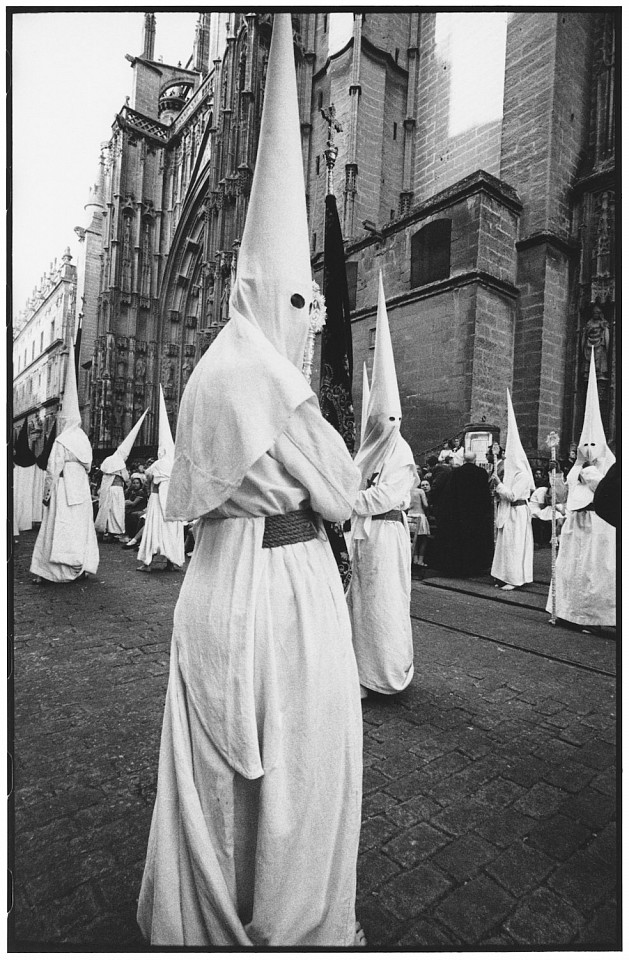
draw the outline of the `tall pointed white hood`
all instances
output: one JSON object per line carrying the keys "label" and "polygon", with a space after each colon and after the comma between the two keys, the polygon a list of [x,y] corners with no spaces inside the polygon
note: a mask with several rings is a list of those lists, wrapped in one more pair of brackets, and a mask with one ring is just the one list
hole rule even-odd
{"label": "tall pointed white hood", "polygon": [[593,349],[591,355],[583,425],[577,451],[577,458],[567,477],[569,491],[567,505],[570,510],[579,509],[590,504],[593,499],[593,491],[588,485],[578,481],[582,470],[588,467],[594,467],[603,477],[616,458],[607,445],[600,409],[594,355]]}
{"label": "tall pointed white hood", "polygon": [[380,471],[394,447],[400,430],[401,408],[382,277],[380,272],[377,314],[374,362],[363,436],[355,462],[361,471],[364,486],[373,474]]}
{"label": "tall pointed white hood", "polygon": [[507,388],[507,403],[508,411],[507,438],[505,449],[504,485],[514,492],[517,499],[527,499],[535,487],[532,471],[520,439],[516,420],[509,390]]}
{"label": "tall pointed white hood", "polygon": [[172,460],[174,457],[175,446],[171,430],[164,398],[163,388],[160,383],[159,392],[159,414],[158,437],[158,459],[166,458]]}
{"label": "tall pointed white hood", "polygon": [[79,461],[89,469],[91,465],[92,455],[92,449],[88,438],[83,430],[78,399],[74,351],[71,347],[67,359],[66,375],[61,410],[58,416],[58,432],[55,440],[75,455]]}
{"label": "tall pointed white hood", "polygon": [[309,329],[309,311],[312,300],[312,276],[310,260],[300,124],[294,58],[292,21],[290,13],[276,13],[274,17],[257,156],[246,221],[238,257],[236,280],[231,294],[230,316],[236,312],[259,329],[278,351],[301,370]]}
{"label": "tall pointed white hood", "polygon": [[60,433],[67,429],[77,426],[81,427],[82,422],[79,405],[75,363],[74,350],[70,349],[67,359],[65,382],[61,410],[59,417],[58,428]]}
{"label": "tall pointed white hood", "polygon": [[162,387],[160,383],[159,395],[158,453],[158,457],[147,472],[160,486],[160,495],[166,489],[160,485],[171,476],[173,467],[175,446],[172,436]]}
{"label": "tall pointed white hood", "polygon": [[148,412],[148,407],[118,447],[116,451],[102,462],[100,469],[105,474],[123,472],[126,468],[126,461],[136,440],[144,420]]}
{"label": "tall pointed white hood", "polygon": [[175,459],[168,497],[168,519],[195,519],[223,503],[242,481],[250,467],[265,453],[285,428],[294,410],[313,394],[301,371],[309,329],[309,309],[313,298],[291,13],[274,13],[259,143],[249,204],[238,259],[236,277],[230,297],[230,319],[195,368],[182,397],[175,440]]}

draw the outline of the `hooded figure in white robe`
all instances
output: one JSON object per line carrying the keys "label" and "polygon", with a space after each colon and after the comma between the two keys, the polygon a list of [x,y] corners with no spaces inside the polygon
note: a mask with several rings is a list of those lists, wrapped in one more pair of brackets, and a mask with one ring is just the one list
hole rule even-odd
{"label": "hooded figure in white robe", "polygon": [[495,486],[495,492],[499,499],[496,520],[497,534],[491,573],[492,577],[502,582],[502,589],[511,590],[533,580],[533,563],[534,543],[531,520],[530,497],[535,488],[533,473],[521,443],[510,394],[507,389],[508,422],[504,464],[504,475],[502,481],[491,481]]}
{"label": "hooded figure in white robe", "polygon": [[413,675],[413,642],[410,615],[411,565],[410,536],[405,510],[410,506],[411,490],[420,482],[412,452],[400,433],[401,409],[382,279],[380,274],[374,363],[367,410],[363,415],[365,426],[355,463],[361,472],[361,489],[353,508],[352,521],[352,577],[348,598],[353,631],[353,641],[363,695],[369,690],[384,694],[398,693],[409,684]]}
{"label": "hooded figure in white robe", "polygon": [[[594,355],[592,350],[583,426],[576,460],[567,477],[568,495],[566,505],[566,518],[562,528],[556,564],[556,616],[563,620],[584,626],[616,626],[616,529],[596,514],[593,504],[595,490],[615,460],[614,454],[608,448],[600,412]],[[546,611],[553,611],[550,591]]]}
{"label": "hooded figure in white robe", "polygon": [[117,537],[123,537],[125,533],[125,507],[124,486],[129,480],[129,476],[126,466],[126,462],[148,411],[147,408],[114,453],[102,461],[100,468],[103,475],[99,492],[99,508],[95,521],[95,528],[97,533]]}
{"label": "hooded figure in white robe", "polygon": [[28,419],[25,418],[14,446],[13,461],[13,526],[14,536],[18,537],[20,532],[31,530],[34,522],[33,509],[35,480],[38,469],[36,465],[36,457],[29,444],[28,433]]}
{"label": "hooded figure in white robe", "polygon": [[137,916],[142,933],[155,945],[216,946],[353,946],[355,935],[355,876],[361,813],[362,727],[359,686],[346,604],[333,553],[317,516],[340,523],[349,517],[360,479],[340,434],[321,415],[318,402],[302,373],[312,292],[291,15],[275,13],[258,152],[228,322],[193,371],[181,400],[166,517],[187,521],[199,517],[194,550],[175,611],[170,673],[161,743],[157,793]]}
{"label": "hooded figure in white robe", "polygon": [[67,359],[66,379],[59,422],[59,432],[52,446],[48,459],[44,484],[44,507],[41,527],[34,547],[30,570],[35,577],[54,582],[69,582],[87,573],[96,574],[99,563],[99,551],[94,527],[91,496],[88,476],[92,460],[92,449],[88,438],[81,426],[73,351],[69,352]]}
{"label": "hooded figure in white robe", "polygon": [[159,403],[158,458],[145,472],[145,481],[149,484],[150,492],[138,556],[143,566],[137,568],[149,572],[154,557],[165,557],[167,569],[183,566],[185,561],[184,548],[184,524],[178,520],[165,520],[165,511],[174,457],[175,446],[173,441],[162,388],[160,383]]}

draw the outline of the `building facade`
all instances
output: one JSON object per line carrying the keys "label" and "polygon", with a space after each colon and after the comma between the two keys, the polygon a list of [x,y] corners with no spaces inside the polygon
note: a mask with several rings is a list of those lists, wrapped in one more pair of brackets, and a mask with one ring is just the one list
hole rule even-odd
{"label": "building facade", "polygon": [[76,307],[77,267],[71,263],[71,253],[67,248],[59,265],[55,259],[34,290],[24,309],[18,316],[13,326],[13,435],[17,434],[26,418],[28,422],[30,447],[39,455],[60,407],[65,380],[66,366],[75,334]]}
{"label": "building facade", "polygon": [[[603,8],[565,8],[560,11],[293,13],[296,64],[314,277],[322,272],[326,145],[331,127],[321,112],[335,106],[337,156],[333,179],[345,239],[353,325],[356,406],[358,415],[363,360],[371,367],[379,270],[383,275],[403,408],[403,430],[418,458],[472,423],[506,427],[506,388],[511,390],[523,442],[532,459],[547,458],[546,435],[557,430],[563,456],[578,438],[582,419],[589,351],[594,347],[605,428],[612,440],[616,430],[615,152],[617,11]],[[93,448],[103,454],[116,446],[146,406],[151,410],[138,445],[156,444],[158,383],[163,385],[173,429],[181,394],[195,364],[229,317],[229,301],[255,160],[272,23],[271,13],[199,13],[192,55],[184,68],[154,61],[156,17],[146,13],[142,56],[134,57],[132,95],[115,119],[112,137],[104,149],[99,213],[102,227],[98,296],[91,290],[82,309],[94,311],[93,351],[82,345],[82,363],[89,367],[89,422]]]}

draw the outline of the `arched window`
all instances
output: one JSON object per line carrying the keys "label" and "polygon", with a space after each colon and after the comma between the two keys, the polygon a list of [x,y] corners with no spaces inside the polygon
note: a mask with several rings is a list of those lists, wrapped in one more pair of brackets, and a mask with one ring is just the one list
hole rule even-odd
{"label": "arched window", "polygon": [[451,219],[441,219],[433,221],[415,233],[411,240],[411,287],[416,287],[449,278],[450,273]]}

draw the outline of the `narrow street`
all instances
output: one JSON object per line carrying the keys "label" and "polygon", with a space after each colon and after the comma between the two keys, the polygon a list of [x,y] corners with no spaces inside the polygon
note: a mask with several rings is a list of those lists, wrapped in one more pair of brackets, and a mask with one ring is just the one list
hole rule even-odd
{"label": "narrow street", "polygon": [[[617,947],[616,880],[616,641],[612,630],[600,637],[549,625],[546,611],[549,550],[536,551],[536,583],[507,596],[492,588],[489,578],[453,582],[429,572],[413,584],[412,610],[416,675],[407,691],[395,697],[371,696],[364,704],[364,793],[357,910],[371,948]],[[69,586],[34,586],[28,572],[35,532],[22,535],[14,557],[14,925],[19,950],[61,946],[133,951],[144,946],[134,918],[156,785],[158,747],[167,676],[172,615],[183,573],[136,574],[136,557],[114,545],[102,545],[98,576]]]}

